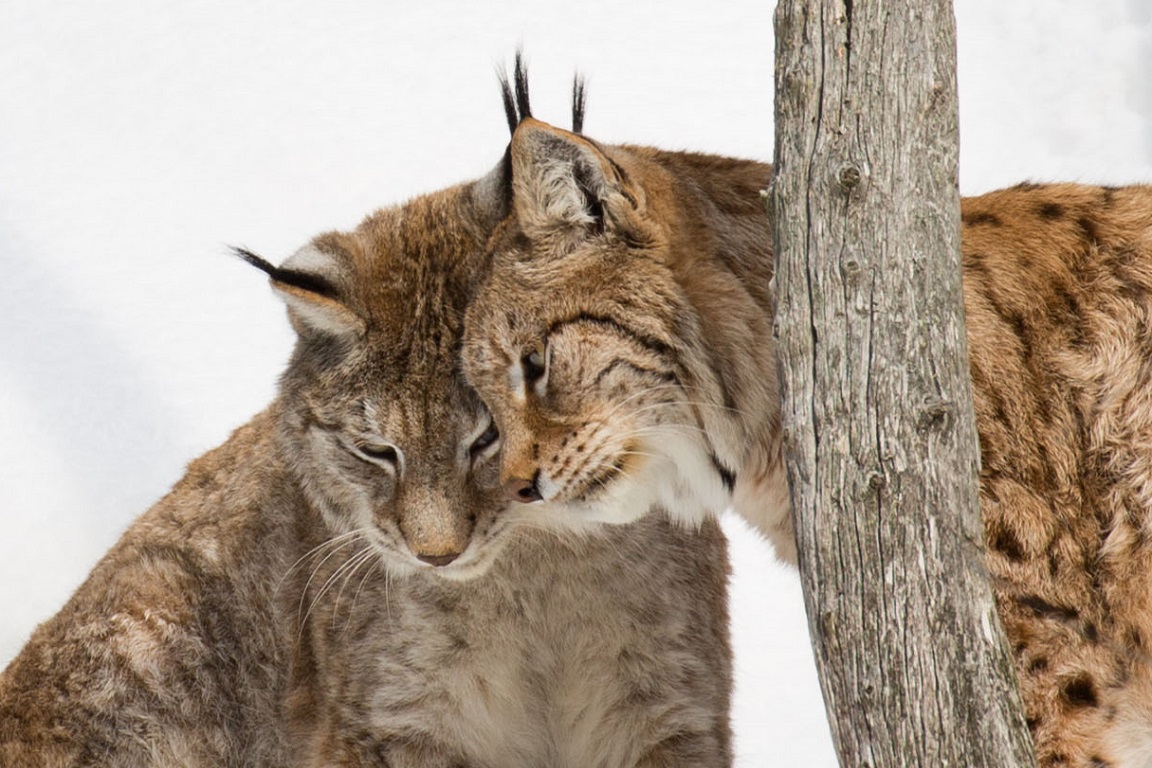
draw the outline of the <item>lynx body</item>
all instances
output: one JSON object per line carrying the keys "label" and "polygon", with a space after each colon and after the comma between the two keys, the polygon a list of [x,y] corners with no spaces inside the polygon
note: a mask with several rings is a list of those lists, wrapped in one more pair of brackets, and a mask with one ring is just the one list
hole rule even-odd
{"label": "lynx body", "polygon": [[500,170],[491,177],[376,213],[353,232],[322,235],[279,268],[245,254],[270,275],[300,337],[275,402],[218,448],[195,461],[171,493],[135,522],[57,616],[43,624],[0,677],[0,764],[7,768],[230,766],[445,768],[725,766],[731,761],[728,707],[731,674],[725,596],[727,565],[724,539],[715,524],[690,533],[653,516],[632,526],[579,535],[553,532],[538,511],[510,509],[498,484],[491,419],[458,370],[458,350],[466,301],[487,265],[483,245],[501,213]]}
{"label": "lynx body", "polygon": [[[491,409],[504,438],[500,480],[512,496],[561,516],[627,522],[642,510],[663,506],[675,518],[695,525],[730,505],[768,537],[783,560],[796,560],[786,482],[781,466],[777,371],[772,339],[771,237],[759,197],[772,172],[764,163],[627,146],[607,146],[534,120],[524,120],[512,140],[513,214],[494,236],[492,275],[468,310],[464,370]],[[1144,768],[1152,763],[1152,393],[1152,187],[1103,188],[1074,185],[1023,185],[964,201],[962,247],[969,345],[982,457],[981,496],[989,565],[1002,619],[1014,647],[1021,690],[1041,766]]]}

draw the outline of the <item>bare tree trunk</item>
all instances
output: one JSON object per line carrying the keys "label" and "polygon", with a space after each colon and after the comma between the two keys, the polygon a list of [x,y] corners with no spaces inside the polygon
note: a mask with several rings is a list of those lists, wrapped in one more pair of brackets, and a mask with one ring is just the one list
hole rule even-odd
{"label": "bare tree trunk", "polygon": [[776,12],[776,176],[771,197],[777,258],[777,328],[784,395],[784,429],[804,593],[826,706],[841,765],[886,768],[965,766],[1005,768],[1035,764],[1006,645],[984,564],[978,493],[978,452],[972,405],[960,281],[957,111],[954,24],[950,0],[779,0]]}

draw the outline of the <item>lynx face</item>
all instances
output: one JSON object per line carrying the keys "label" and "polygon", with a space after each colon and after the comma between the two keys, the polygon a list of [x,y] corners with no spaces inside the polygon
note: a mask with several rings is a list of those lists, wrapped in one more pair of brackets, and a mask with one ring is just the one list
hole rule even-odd
{"label": "lynx face", "polygon": [[[498,484],[497,433],[488,413],[456,368],[464,305],[484,234],[479,223],[474,229],[436,208],[440,198],[428,198],[375,214],[353,232],[321,235],[277,269],[248,253],[243,256],[270,274],[273,286],[286,302],[300,339],[281,387],[290,409],[281,428],[302,484],[336,538],[333,551],[367,541],[390,571],[400,574],[429,568],[448,578],[469,578],[483,572],[499,550],[500,540],[516,518],[501,515],[507,505]],[[469,191],[455,195],[467,203]]]}
{"label": "lynx face", "polygon": [[[503,462],[500,480],[512,500],[564,505],[566,514],[554,516],[573,526],[586,522],[631,522],[657,504],[694,522],[701,507],[723,508],[727,502],[726,487],[712,462],[707,438],[697,429],[690,396],[681,382],[672,345],[659,328],[641,327],[622,319],[635,307],[644,282],[625,272],[608,281],[602,273],[578,275],[561,303],[548,289],[548,277],[525,263],[490,283],[487,295],[498,297],[515,290],[524,292],[514,308],[502,312],[477,303],[469,316],[485,328],[485,340],[468,344],[466,358],[472,379],[495,414],[501,431]],[[696,495],[702,486],[711,492],[704,496]],[[532,296],[547,296],[546,301],[534,302]]]}
{"label": "lynx face", "polygon": [[[627,522],[657,506],[679,521],[695,524],[730,505],[739,472],[750,467],[747,428],[745,408],[773,415],[774,379],[749,376],[753,365],[772,371],[767,316],[731,272],[710,271],[695,259],[693,236],[707,237],[669,201],[675,196],[669,176],[639,148],[602,147],[582,137],[527,118],[517,129],[511,146],[513,214],[493,239],[493,273],[468,309],[463,360],[467,375],[492,410],[502,437],[501,482],[510,499],[543,503],[555,524],[577,525],[590,521]],[[683,272],[694,270],[709,302],[733,308],[726,343],[745,346],[746,371],[718,372],[706,342],[707,321],[694,309],[698,299],[686,285]]]}

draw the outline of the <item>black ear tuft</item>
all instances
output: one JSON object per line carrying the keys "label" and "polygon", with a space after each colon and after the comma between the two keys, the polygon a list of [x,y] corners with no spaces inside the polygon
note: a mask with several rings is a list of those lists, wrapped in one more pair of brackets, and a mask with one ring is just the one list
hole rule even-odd
{"label": "black ear tuft", "polygon": [[[502,70],[497,73],[501,89],[502,101],[510,132],[514,133],[521,122],[533,116],[531,110],[529,92],[529,84],[527,68],[522,51],[518,50],[515,55],[512,79]],[[586,84],[583,76],[578,73],[573,78],[572,99],[572,133],[582,134],[586,104]]]}
{"label": "black ear tuft", "polygon": [[527,66],[524,61],[522,51],[517,51],[515,56],[514,73],[516,96],[516,101],[521,121],[532,117],[529,100],[528,77]]}
{"label": "black ear tuft", "polygon": [[338,295],[335,286],[320,276],[294,270],[277,267],[256,254],[242,247],[232,247],[233,254],[265,273],[274,281],[281,284],[298,288],[305,291],[329,298],[334,298]]}
{"label": "black ear tuft", "polygon": [[582,134],[586,103],[586,87],[584,77],[578,73],[574,76],[572,94],[572,132],[576,134]]}
{"label": "black ear tuft", "polygon": [[510,83],[507,75],[502,70],[498,76],[501,87],[503,104],[510,132],[514,132],[522,120],[532,117],[529,96],[527,65],[524,60],[522,51],[517,50],[514,60],[513,79]]}
{"label": "black ear tuft", "polygon": [[238,257],[269,275],[270,277],[274,277],[277,268],[266,260],[243,247],[233,246],[231,249],[233,255]]}
{"label": "black ear tuft", "polygon": [[501,92],[504,109],[510,133],[514,133],[519,123],[519,118],[511,88],[505,73],[501,72],[498,75],[501,88]]}

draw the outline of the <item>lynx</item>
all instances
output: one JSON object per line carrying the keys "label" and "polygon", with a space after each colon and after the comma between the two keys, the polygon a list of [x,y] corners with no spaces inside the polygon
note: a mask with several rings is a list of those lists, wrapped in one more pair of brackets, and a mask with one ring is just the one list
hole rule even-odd
{"label": "lynx", "polygon": [[[771,327],[773,259],[768,221],[758,198],[772,171],[765,163],[631,146],[608,146],[528,117],[517,126],[511,147],[513,212],[493,236],[493,270],[468,309],[465,334],[465,372],[493,413],[503,441],[500,479],[510,496],[557,515],[629,522],[646,509],[663,507],[671,518],[695,524],[730,505],[760,529],[787,562],[795,559],[786,481],[781,470],[780,410]],[[1029,724],[1041,766],[1146,767],[1152,759],[1152,473],[1152,188],[1026,184],[963,201],[963,263],[972,377],[982,457],[981,494],[988,559],[1000,612],[1011,641]]]}
{"label": "lynx", "polygon": [[248,251],[240,254],[265,272],[286,303],[298,340],[275,401],[218,448],[195,460],[171,492],[135,522],[61,611],[40,627],[0,678],[0,764],[7,768],[230,766],[446,768],[726,766],[731,762],[728,714],[731,662],[727,638],[725,540],[715,524],[690,533],[652,516],[625,527],[572,533],[534,509],[510,506],[498,482],[498,440],[489,414],[462,377],[458,360],[465,306],[488,265],[484,243],[504,211],[508,170],[503,164],[488,177],[372,214],[354,231],[321,235],[277,268]]}

